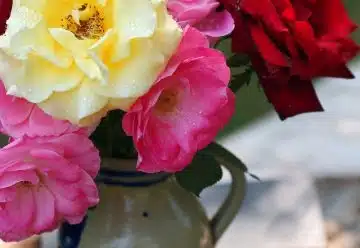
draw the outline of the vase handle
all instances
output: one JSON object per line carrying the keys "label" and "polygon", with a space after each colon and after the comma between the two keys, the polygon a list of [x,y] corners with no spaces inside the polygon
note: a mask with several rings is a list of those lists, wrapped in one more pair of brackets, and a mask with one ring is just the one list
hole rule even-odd
{"label": "vase handle", "polygon": [[212,231],[213,235],[214,243],[216,243],[222,235],[228,226],[229,226],[236,216],[242,204],[243,200],[245,196],[246,188],[246,183],[245,172],[247,172],[247,169],[243,162],[230,152],[224,148],[220,144],[212,143],[207,147],[206,152],[208,152],[216,159],[218,163],[222,165],[230,172],[232,180],[230,191],[226,199],[212,219],[211,218],[210,224]]}

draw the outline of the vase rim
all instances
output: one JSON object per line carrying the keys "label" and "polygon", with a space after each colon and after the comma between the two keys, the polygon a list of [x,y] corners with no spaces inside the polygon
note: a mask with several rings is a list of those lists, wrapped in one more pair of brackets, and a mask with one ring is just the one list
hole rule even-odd
{"label": "vase rim", "polygon": [[97,178],[97,182],[109,185],[121,186],[136,187],[140,187],[149,186],[166,180],[171,174],[165,173],[155,173],[151,174],[142,172],[136,170],[136,166],[137,160],[135,159],[106,158],[103,158],[101,167],[100,172]]}

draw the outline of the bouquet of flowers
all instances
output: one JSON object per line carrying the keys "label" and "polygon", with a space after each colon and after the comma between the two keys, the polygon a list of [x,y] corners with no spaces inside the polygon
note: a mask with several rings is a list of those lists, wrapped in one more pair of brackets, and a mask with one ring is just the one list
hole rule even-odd
{"label": "bouquet of flowers", "polygon": [[[244,85],[249,83],[253,73],[257,75],[259,83],[281,119],[307,112],[323,110],[311,82],[316,77],[354,78],[345,64],[357,55],[359,47],[349,36],[357,27],[349,18],[341,0],[84,0],[0,0],[0,130],[9,137],[9,144],[0,150],[0,238],[6,241],[16,241],[57,228],[63,220],[73,224],[80,223],[89,209],[100,202],[94,179],[100,170],[100,157],[137,157],[137,170],[147,173],[167,172],[180,173],[187,170],[198,152],[206,148],[230,119],[235,110],[235,93]],[[232,50],[225,54],[222,49]],[[200,171],[193,170],[201,177]]]}

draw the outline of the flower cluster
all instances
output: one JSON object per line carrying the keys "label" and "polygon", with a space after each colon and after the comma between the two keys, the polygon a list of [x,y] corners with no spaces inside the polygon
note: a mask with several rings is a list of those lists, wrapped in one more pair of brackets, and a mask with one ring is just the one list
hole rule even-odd
{"label": "flower cluster", "polygon": [[61,222],[65,220],[71,223],[79,223],[86,213],[88,208],[97,204],[99,200],[97,189],[93,179],[98,173],[100,161],[99,153],[88,137],[93,128],[81,128],[72,124],[68,121],[55,119],[42,111],[38,106],[25,100],[6,94],[4,87],[0,84],[0,131],[10,137],[10,143],[0,150],[0,237],[6,241],[20,240],[32,235],[55,229]]}
{"label": "flower cluster", "polygon": [[257,74],[266,95],[282,119],[304,112],[323,110],[312,86],[312,79],[321,76],[352,78],[352,74],[346,66],[347,62],[356,56],[359,48],[349,37],[356,27],[349,18],[340,0],[147,0],[115,0],[111,1],[95,0],[40,1],[2,0],[0,6],[0,131],[10,137],[9,144],[0,150],[0,239],[14,241],[55,229],[63,220],[73,224],[81,222],[89,207],[97,205],[99,198],[94,179],[100,168],[101,145],[91,141],[90,135],[108,123],[109,113],[114,110],[122,111],[117,126],[107,129],[112,131],[120,130],[131,139],[138,156],[137,169],[146,173],[166,172],[173,173],[183,170],[192,160],[198,151],[207,147],[231,118],[235,110],[235,94],[229,87],[232,77],[225,54],[215,48],[215,44],[224,39],[232,39],[232,53],[247,55],[251,61],[251,67]]}
{"label": "flower cluster", "polygon": [[302,113],[323,110],[312,85],[312,79],[316,77],[330,77],[353,78],[352,74],[346,66],[346,63],[356,56],[360,47],[351,40],[350,35],[357,27],[349,18],[341,0],[315,0],[311,1],[305,0],[220,0],[226,10],[231,13],[235,21],[235,28],[232,34],[232,50],[236,53],[243,53],[249,55],[254,69],[257,73],[261,84],[269,101],[271,102],[282,119]]}

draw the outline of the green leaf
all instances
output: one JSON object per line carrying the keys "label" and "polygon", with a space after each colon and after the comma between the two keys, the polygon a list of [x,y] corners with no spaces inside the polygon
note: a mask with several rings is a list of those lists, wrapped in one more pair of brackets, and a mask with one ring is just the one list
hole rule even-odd
{"label": "green leaf", "polygon": [[248,173],[248,170],[246,166],[242,161],[242,160],[229,151],[221,145],[215,142],[212,142],[204,149],[199,152],[200,153],[204,155],[210,155],[217,159],[218,162],[222,164],[232,164],[241,169],[244,173]]}
{"label": "green leaf", "polygon": [[244,54],[233,54],[227,61],[227,63],[229,67],[238,67],[248,65],[250,62],[250,60],[248,56]]}
{"label": "green leaf", "polygon": [[219,50],[226,54],[231,54],[231,40],[230,36],[224,36],[226,37],[222,37],[214,44],[214,48]]}
{"label": "green leaf", "polygon": [[104,118],[102,120],[90,138],[98,149],[99,149],[101,157],[124,158],[132,158],[136,157],[136,152],[133,143],[132,138],[126,135],[122,128],[122,119],[125,113],[120,110],[113,110]]}
{"label": "green leaf", "polygon": [[136,151],[134,147],[133,141],[131,136],[127,136],[123,129],[122,128],[122,120],[125,114],[126,113],[120,110],[112,110],[108,115],[110,119],[110,127],[112,131],[109,133],[111,141],[112,141],[111,150],[111,156],[114,158],[136,158]]}
{"label": "green leaf", "polygon": [[215,184],[217,182],[222,178],[222,172],[221,167],[217,161],[210,155],[206,154],[198,153],[194,158],[191,164],[182,171],[175,174],[176,178],[178,182],[182,187],[198,196],[205,188]]}
{"label": "green leaf", "polygon": [[96,147],[100,152],[101,157],[110,157],[111,155],[111,147],[110,149],[111,141],[108,136],[109,128],[109,118],[108,116],[104,118],[103,118],[100,123],[97,127],[95,131],[91,134],[90,138]]}
{"label": "green leaf", "polygon": [[247,68],[245,71],[239,74],[234,74],[232,80],[230,84],[230,88],[235,94],[242,86],[246,85],[249,85],[250,82],[252,77],[253,72],[251,68]]}

